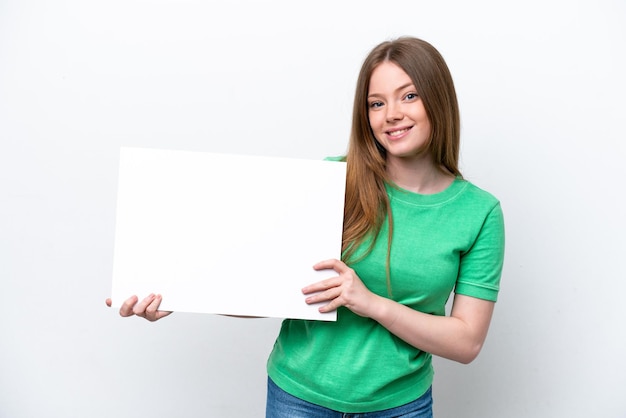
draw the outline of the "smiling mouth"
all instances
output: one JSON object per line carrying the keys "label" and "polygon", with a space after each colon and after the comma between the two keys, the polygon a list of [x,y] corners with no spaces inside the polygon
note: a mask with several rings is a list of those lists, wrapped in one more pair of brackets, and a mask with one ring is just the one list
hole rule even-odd
{"label": "smiling mouth", "polygon": [[411,129],[409,128],[405,128],[403,129],[391,131],[387,131],[387,135],[391,137],[396,137],[401,135],[409,131]]}

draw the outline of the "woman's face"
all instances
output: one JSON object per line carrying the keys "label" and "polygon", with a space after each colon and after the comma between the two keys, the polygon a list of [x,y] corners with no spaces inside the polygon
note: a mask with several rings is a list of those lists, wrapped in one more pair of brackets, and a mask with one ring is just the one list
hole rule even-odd
{"label": "woman's face", "polygon": [[387,152],[387,158],[419,159],[424,157],[427,153],[431,134],[431,125],[424,106],[411,79],[406,72],[393,62],[385,61],[378,65],[374,70],[371,76],[368,94],[368,113],[370,126],[376,139]]}

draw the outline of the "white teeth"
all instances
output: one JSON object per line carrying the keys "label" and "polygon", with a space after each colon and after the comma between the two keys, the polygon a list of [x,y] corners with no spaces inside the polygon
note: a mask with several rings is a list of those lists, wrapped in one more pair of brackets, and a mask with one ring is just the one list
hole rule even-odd
{"label": "white teeth", "polygon": [[409,130],[407,129],[401,129],[403,130],[392,131],[388,132],[388,135],[391,136],[397,136],[402,134]]}

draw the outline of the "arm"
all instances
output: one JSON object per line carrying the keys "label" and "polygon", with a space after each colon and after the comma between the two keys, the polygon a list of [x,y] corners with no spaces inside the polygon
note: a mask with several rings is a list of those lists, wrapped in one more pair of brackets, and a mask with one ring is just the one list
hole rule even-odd
{"label": "arm", "polygon": [[437,316],[423,313],[373,293],[368,290],[353,270],[340,260],[328,260],[314,265],[315,269],[333,269],[340,274],[336,277],[324,280],[304,288],[303,293],[307,295],[306,303],[329,302],[320,308],[320,312],[328,312],[344,306],[361,316],[373,318],[392,333],[415,347],[432,354],[463,363],[468,363],[475,359],[481,349],[486,337],[494,307],[493,302],[460,295],[455,296],[450,316]]}
{"label": "arm", "polygon": [[406,306],[385,298],[379,303],[377,311],[372,317],[391,332],[408,343],[424,351],[449,359],[468,364],[476,358],[481,350],[486,337],[495,304],[492,302],[462,295],[455,295],[450,316],[435,316],[416,311]]}

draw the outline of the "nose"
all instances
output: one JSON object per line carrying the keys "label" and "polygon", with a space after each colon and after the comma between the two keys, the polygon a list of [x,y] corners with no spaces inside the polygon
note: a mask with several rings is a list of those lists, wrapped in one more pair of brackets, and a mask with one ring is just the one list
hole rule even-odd
{"label": "nose", "polygon": [[403,119],[403,114],[401,110],[400,104],[390,103],[387,106],[387,112],[386,117],[389,122],[395,121]]}

